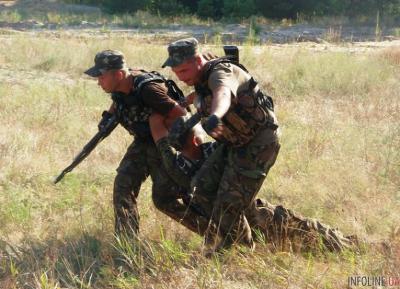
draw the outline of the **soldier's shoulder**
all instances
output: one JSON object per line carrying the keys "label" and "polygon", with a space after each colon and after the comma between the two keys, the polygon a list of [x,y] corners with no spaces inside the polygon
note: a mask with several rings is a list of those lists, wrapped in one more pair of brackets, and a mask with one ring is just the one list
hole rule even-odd
{"label": "soldier's shoulder", "polygon": [[208,62],[209,66],[208,71],[209,77],[218,77],[225,74],[229,74],[233,72],[233,67],[231,63],[219,62],[215,60],[212,60]]}
{"label": "soldier's shoulder", "polygon": [[140,86],[141,94],[163,94],[163,95],[167,93],[167,88],[164,82],[157,80],[153,80],[155,81],[147,81],[143,83]]}

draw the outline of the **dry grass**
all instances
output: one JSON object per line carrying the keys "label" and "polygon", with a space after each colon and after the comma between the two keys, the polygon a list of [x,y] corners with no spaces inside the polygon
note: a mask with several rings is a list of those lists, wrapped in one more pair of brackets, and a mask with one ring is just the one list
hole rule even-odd
{"label": "dry grass", "polygon": [[400,66],[400,47],[392,47],[385,50],[381,53],[382,58],[387,61],[391,64],[395,65]]}
{"label": "dry grass", "polygon": [[[69,162],[96,130],[96,125],[102,110],[109,105],[109,99],[92,80],[82,76],[82,71],[92,63],[94,54],[99,50],[109,48],[123,50],[132,66],[156,70],[166,57],[165,46],[146,44],[136,38],[106,37],[102,40],[66,35],[52,38],[27,34],[1,35],[0,48],[0,159],[0,288],[346,288],[348,277],[353,275],[392,276],[398,275],[399,255],[400,154],[400,90],[398,56],[395,48],[371,53],[317,52],[289,46],[276,50],[268,46],[256,47],[250,46],[242,47],[242,61],[273,94],[282,131],[282,151],[259,195],[275,203],[281,203],[307,216],[319,218],[349,234],[355,233],[373,243],[362,256],[348,251],[340,255],[314,256],[270,252],[267,246],[259,245],[254,253],[243,253],[243,249],[229,251],[221,260],[206,260],[201,255],[201,240],[155,210],[150,199],[150,180],[144,184],[139,199],[141,218],[141,239],[129,241],[115,239],[113,235],[112,184],[115,168],[132,138],[120,128],[107,139],[72,173],[56,187],[50,181]],[[221,54],[220,47],[208,46],[208,50]],[[386,240],[386,246],[380,245],[380,240]]]}

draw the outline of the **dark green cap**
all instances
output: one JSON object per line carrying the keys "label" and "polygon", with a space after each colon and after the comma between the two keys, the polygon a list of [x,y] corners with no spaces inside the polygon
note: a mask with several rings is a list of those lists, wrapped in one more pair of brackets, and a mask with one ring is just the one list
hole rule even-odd
{"label": "dark green cap", "polygon": [[195,56],[198,50],[198,43],[197,39],[193,38],[184,38],[186,39],[181,39],[171,43],[168,47],[168,52],[169,56],[168,58],[162,66],[163,68],[167,66],[173,67],[181,64],[188,59],[189,59]]}
{"label": "dark green cap", "polygon": [[101,75],[106,71],[110,70],[121,69],[125,67],[125,59],[123,53],[119,51],[115,50],[105,50],[96,54],[94,61],[95,65],[84,72],[86,74],[93,77],[97,77]]}

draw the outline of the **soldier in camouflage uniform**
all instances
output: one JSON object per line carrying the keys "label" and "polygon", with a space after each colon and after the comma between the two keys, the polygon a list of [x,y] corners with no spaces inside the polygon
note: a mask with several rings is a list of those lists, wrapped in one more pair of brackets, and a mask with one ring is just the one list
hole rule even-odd
{"label": "soldier in camouflage uniform", "polygon": [[192,189],[198,202],[204,202],[213,198],[213,205],[212,219],[219,229],[219,234],[222,238],[222,242],[217,246],[216,250],[230,247],[233,243],[238,242],[252,247],[253,243],[250,226],[244,213],[252,204],[269,170],[275,162],[280,148],[277,131],[277,121],[268,97],[261,91],[256,81],[240,65],[227,61],[220,61],[216,59],[208,61],[198,52],[198,44],[196,39],[191,38],[176,41],[168,46],[169,57],[162,67],[169,66],[179,79],[190,86],[194,86],[197,96],[194,103],[202,115],[202,126],[208,134],[226,145],[226,163],[224,163],[222,176],[217,176],[215,168],[219,165],[218,160],[212,155],[198,172],[192,183]]}
{"label": "soldier in camouflage uniform", "polygon": [[[238,63],[222,59],[206,60],[198,51],[198,41],[192,37],[171,43],[168,47],[169,56],[163,66],[169,66],[179,79],[190,86],[194,86],[196,92],[195,105],[201,114],[201,123],[205,131],[218,141],[224,144],[223,162],[218,154],[219,150],[213,153],[205,162],[192,181],[191,186],[191,191],[196,202],[206,209],[211,200],[213,205],[210,215],[222,240],[214,250],[218,251],[224,248],[228,248],[237,241],[252,247],[253,243],[249,219],[245,212],[255,204],[256,195],[261,187],[270,169],[275,163],[280,147],[277,130],[278,124],[273,109],[272,99],[262,92],[258,84],[245,68]],[[281,207],[266,206],[266,210],[272,211],[281,210],[281,214],[269,216],[279,217],[290,212]],[[285,234],[285,225],[272,229],[273,233]],[[283,224],[287,217],[278,222],[268,222],[268,224]]]}
{"label": "soldier in camouflage uniform", "polygon": [[[205,159],[215,151],[218,146],[217,142],[210,142],[204,143],[201,127],[196,126],[187,131],[181,139],[183,143],[179,145],[180,151],[176,150],[170,143],[168,139],[168,130],[165,121],[165,117],[157,113],[153,113],[150,118],[150,125],[153,138],[155,142],[165,168],[169,175],[180,188],[183,198],[181,200],[186,207],[186,213],[182,221],[188,223],[192,223],[192,231],[197,233],[202,236],[206,235],[207,231],[214,230],[210,226],[210,222],[205,210],[200,206],[192,202],[191,196],[189,193],[190,183],[193,176],[200,168]],[[212,242],[214,238],[211,234],[206,236],[206,243]]]}
{"label": "soldier in camouflage uniform", "polygon": [[152,139],[148,120],[150,115],[154,111],[166,117],[172,119],[185,114],[185,110],[172,99],[164,81],[153,74],[138,70],[127,69],[124,56],[121,52],[113,50],[105,50],[97,54],[94,60],[95,65],[84,72],[89,76],[97,78],[99,86],[107,93],[111,93],[112,103],[108,110],[103,112],[103,117],[99,124],[99,128],[103,126],[112,115],[116,115],[119,122],[128,132],[134,136],[134,141],[128,148],[118,167],[114,183],[113,199],[115,215],[115,228],[117,233],[124,232],[128,234],[134,234],[138,232],[139,226],[139,217],[136,200],[140,190],[141,185],[150,174],[153,182],[152,189],[152,199],[157,208],[176,220],[181,220],[183,212],[176,201],[179,189],[164,170],[156,147]]}
{"label": "soldier in camouflage uniform", "polygon": [[[303,217],[281,206],[274,206],[263,200],[257,199],[244,211],[252,232],[253,238],[260,241],[264,240],[278,250],[313,251],[326,248],[330,251],[340,251],[344,249],[353,247],[352,238],[343,236],[339,231],[315,220]],[[224,145],[216,142],[203,142],[204,132],[198,125],[193,127],[187,126],[182,133],[180,139],[172,144],[168,138],[168,132],[164,117],[154,112],[149,119],[153,138],[160,153],[163,164],[171,178],[184,190],[189,191],[191,181],[206,159],[211,155],[215,158],[219,159],[212,173],[217,173],[216,178],[221,177],[223,172],[223,164],[226,160]],[[213,197],[207,202],[202,202],[202,206],[193,203],[194,210],[188,209],[188,215],[196,221],[197,227],[202,229],[197,231],[201,236],[208,232],[215,233],[215,228],[208,218],[207,214],[212,214],[213,205]],[[209,236],[205,243],[210,244],[214,239]],[[180,149],[176,150],[174,146]]]}

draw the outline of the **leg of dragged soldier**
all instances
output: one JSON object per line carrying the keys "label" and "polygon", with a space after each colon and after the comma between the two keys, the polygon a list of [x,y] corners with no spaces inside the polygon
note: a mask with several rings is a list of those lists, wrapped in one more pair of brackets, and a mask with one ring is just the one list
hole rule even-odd
{"label": "leg of dragged soldier", "polygon": [[156,147],[149,149],[148,155],[150,172],[153,182],[152,196],[153,202],[157,209],[158,209],[173,219],[197,234],[204,235],[208,227],[208,220],[204,217],[200,215],[190,207],[183,203],[181,200],[187,196],[186,191],[176,184],[168,174],[161,162],[161,159],[158,151]]}

